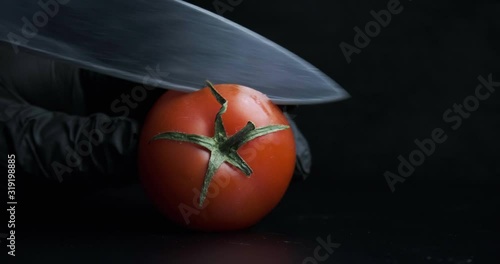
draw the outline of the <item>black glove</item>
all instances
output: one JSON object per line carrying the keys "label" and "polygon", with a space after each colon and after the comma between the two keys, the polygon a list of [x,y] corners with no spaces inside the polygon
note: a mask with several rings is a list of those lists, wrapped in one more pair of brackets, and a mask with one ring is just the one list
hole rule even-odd
{"label": "black glove", "polygon": [[[154,101],[164,90],[151,91],[155,96],[149,96],[149,101],[145,102],[129,116],[113,116],[111,102],[127,89],[133,89],[137,84],[84,70],[60,61],[25,52],[15,54],[9,45],[0,45],[0,157],[0,167],[7,167],[7,155],[16,154],[16,168],[31,177],[43,177],[58,182],[67,182],[108,178],[125,177],[136,178],[136,156],[140,123],[135,120],[141,120]],[[309,172],[310,164],[309,148],[306,141],[294,123],[290,120],[296,137],[298,158],[296,174],[300,178],[305,178]]]}
{"label": "black glove", "polygon": [[[135,174],[135,157],[139,130],[138,123],[132,119],[123,117],[114,117],[89,111],[88,105],[92,103],[90,91],[96,88],[84,89],[84,83],[89,80],[96,81],[94,85],[110,86],[114,84],[111,78],[92,74],[65,63],[27,53],[15,54],[9,46],[0,45],[0,154],[2,167],[6,167],[8,153],[16,155],[16,170],[31,177],[44,177],[59,182],[87,177],[105,175],[111,176]],[[104,90],[108,87],[98,87]]]}

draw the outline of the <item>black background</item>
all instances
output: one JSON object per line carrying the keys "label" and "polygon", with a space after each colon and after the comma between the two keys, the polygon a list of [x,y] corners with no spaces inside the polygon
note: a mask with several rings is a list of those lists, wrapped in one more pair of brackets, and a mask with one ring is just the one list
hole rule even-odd
{"label": "black background", "polygon": [[[330,235],[333,241],[342,244],[324,263],[499,263],[498,223],[500,163],[500,94],[494,93],[456,130],[443,120],[443,113],[474,93],[480,76],[492,74],[494,80],[500,81],[499,53],[500,49],[500,3],[493,1],[402,1],[403,12],[392,16],[391,23],[348,63],[339,46],[342,41],[354,45],[354,27],[364,28],[365,24],[373,19],[369,11],[386,9],[388,1],[254,1],[244,0],[233,11],[224,12],[224,17],[243,25],[276,42],[307,60],[341,84],[352,95],[350,99],[332,104],[299,107],[295,120],[309,141],[313,155],[313,172],[307,180],[293,182],[280,205],[258,225],[247,231],[229,234],[202,234],[183,231],[170,225],[153,208],[136,185],[104,189],[66,200],[67,191],[47,191],[46,195],[51,198],[40,207],[23,213],[31,220],[25,220],[18,252],[22,257],[55,262],[69,261],[110,260],[156,262],[198,262],[197,255],[207,262],[218,260],[215,252],[244,261],[268,263],[299,263],[312,254],[317,245],[316,238]],[[429,138],[434,128],[444,129],[448,137],[404,183],[397,183],[393,194],[384,177],[385,170],[397,173],[399,154],[406,158],[416,147],[414,140]],[[212,0],[190,2],[215,12]],[[250,243],[252,249],[226,246],[233,243]]]}

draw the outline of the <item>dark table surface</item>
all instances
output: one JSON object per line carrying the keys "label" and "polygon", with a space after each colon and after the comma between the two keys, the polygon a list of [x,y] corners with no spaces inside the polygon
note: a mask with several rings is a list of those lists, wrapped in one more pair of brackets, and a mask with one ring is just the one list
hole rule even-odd
{"label": "dark table surface", "polygon": [[[262,221],[250,229],[236,232],[210,233],[190,231],[173,225],[154,209],[138,184],[115,187],[69,194],[70,190],[43,188],[38,190],[39,196],[21,202],[18,206],[16,250],[16,260],[28,263],[267,263],[496,263],[500,260],[498,232],[498,186],[447,186],[438,184],[414,187],[398,193],[383,193],[370,191],[370,186],[326,186],[320,189],[310,183],[315,179],[311,178],[303,182],[293,182],[284,198],[275,210]],[[324,244],[329,244],[329,249],[324,249]]]}

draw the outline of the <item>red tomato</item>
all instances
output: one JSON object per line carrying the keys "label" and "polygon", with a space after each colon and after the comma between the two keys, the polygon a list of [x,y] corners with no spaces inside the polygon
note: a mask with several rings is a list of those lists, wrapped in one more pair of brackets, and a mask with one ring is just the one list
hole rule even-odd
{"label": "red tomato", "polygon": [[[282,198],[290,182],[295,167],[295,144],[292,131],[287,120],[279,108],[270,101],[264,94],[244,86],[229,84],[215,85],[215,91],[208,87],[192,93],[170,91],[160,97],[148,114],[142,130],[139,148],[139,163],[140,173],[144,188],[158,208],[170,219],[179,224],[190,228],[210,231],[231,230],[245,228],[255,224],[273,209]],[[255,131],[269,126],[277,129],[250,140],[243,144],[230,144],[226,142],[239,131],[245,130],[250,136],[252,128],[249,120],[256,126]],[[189,142],[185,139],[159,138],[167,133],[171,137],[187,134],[219,145],[211,150],[202,144]],[[220,165],[215,170],[212,179],[207,179],[207,169],[212,159],[219,160]],[[244,164],[240,166],[231,165],[229,161],[217,159],[222,153],[238,161],[237,152]],[[217,115],[222,117],[223,131],[219,131],[219,136],[214,135]],[[205,199],[200,198],[204,186],[208,187]],[[224,99],[227,99],[227,108],[224,113],[222,105]],[[243,171],[244,165],[248,165],[247,176]],[[216,99],[219,93],[223,98]],[[226,141],[225,145],[218,141]]]}

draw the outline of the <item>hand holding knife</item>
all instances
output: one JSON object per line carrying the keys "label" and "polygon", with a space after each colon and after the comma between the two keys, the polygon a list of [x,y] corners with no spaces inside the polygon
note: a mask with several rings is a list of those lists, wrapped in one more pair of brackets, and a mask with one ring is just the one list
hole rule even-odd
{"label": "hand holding knife", "polygon": [[[190,92],[200,89],[206,79],[219,83],[236,83],[254,88],[266,94],[274,103],[284,105],[314,104],[337,101],[347,98],[348,94],[336,83],[307,62],[278,45],[247,29],[228,20],[185,2],[174,0],[152,1],[101,1],[51,0],[45,1],[7,0],[0,12],[0,41],[11,58],[27,58],[24,54],[31,54],[25,63],[43,65],[65,65],[74,71],[60,77],[65,80],[77,77],[79,71],[94,72],[101,76],[139,83],[143,83],[147,67],[161,66],[162,72],[148,77],[160,88]],[[61,180],[54,166],[54,160],[67,160],[62,145],[75,145],[81,128],[94,125],[98,118],[105,118],[98,115],[82,118],[78,105],[84,103],[74,94],[83,94],[81,86],[75,82],[66,87],[51,87],[44,90],[46,86],[32,83],[31,95],[46,93],[74,96],[60,102],[70,103],[74,110],[63,109],[68,115],[54,115],[36,103],[32,106],[27,99],[30,95],[13,95],[10,91],[18,89],[4,76],[0,83],[5,95],[1,101],[3,108],[13,110],[8,114],[23,121],[34,120],[35,129],[29,131],[11,126],[28,122],[9,122],[1,120],[6,137],[1,139],[13,143],[2,146],[1,153],[17,151],[26,155],[26,167],[30,172]],[[89,158],[88,162],[59,169],[71,171],[101,173],[112,170],[113,160],[122,159],[126,163],[134,158],[135,136],[138,132],[137,122],[130,119],[119,118],[113,121],[120,127],[109,141],[111,152],[107,151],[108,156]],[[302,176],[308,173],[310,162],[307,143],[296,129],[296,135],[305,145],[297,156],[306,163],[300,166]],[[49,130],[44,125],[59,121],[67,123]],[[48,131],[52,131],[50,136],[69,140],[48,140]],[[36,108],[32,115],[24,116],[15,112],[28,113]],[[2,65],[6,68],[12,67],[5,60]],[[45,80],[50,74],[46,76],[36,80]],[[38,72],[34,65],[31,70]],[[44,104],[39,97],[37,102]],[[100,159],[102,164],[95,163]]]}

